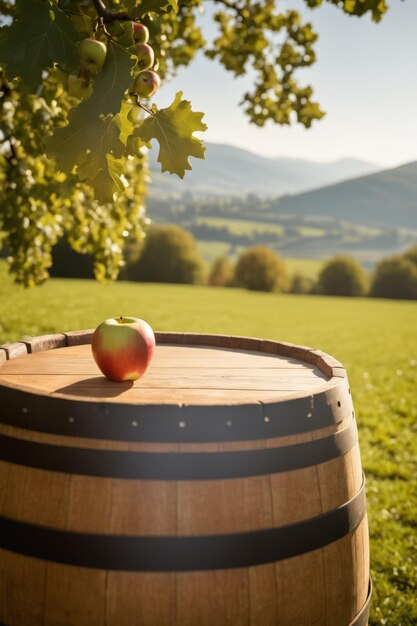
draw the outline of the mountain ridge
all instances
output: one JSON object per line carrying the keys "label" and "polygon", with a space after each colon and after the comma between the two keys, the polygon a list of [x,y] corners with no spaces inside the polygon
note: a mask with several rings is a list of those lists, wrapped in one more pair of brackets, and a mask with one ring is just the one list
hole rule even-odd
{"label": "mountain ridge", "polygon": [[149,156],[152,182],[149,191],[151,197],[171,197],[179,198],[185,193],[190,193],[198,197],[241,196],[251,194],[264,198],[269,198],[298,193],[380,170],[380,166],[351,157],[347,157],[329,162],[317,162],[303,159],[280,157],[265,157],[250,151],[227,144],[215,143],[207,143],[206,160],[191,159],[192,169],[187,172],[183,180],[165,173],[161,173],[156,150],[151,150]]}
{"label": "mountain ridge", "polygon": [[321,216],[337,218],[354,223],[372,226],[382,226],[392,228],[408,228],[417,229],[417,160],[396,167],[361,176],[297,194],[289,195],[270,201],[271,208],[279,213],[289,213],[304,216]]}
{"label": "mountain ridge", "polygon": [[224,198],[220,197],[203,200],[184,196],[179,203],[171,200],[155,201],[150,198],[149,213],[158,222],[174,222],[190,230],[205,249],[207,255],[222,246],[223,253],[233,256],[243,247],[260,244],[269,246],[286,257],[311,258],[322,259],[337,254],[350,254],[369,268],[383,256],[398,253],[417,242],[417,161],[404,165],[340,182],[297,194],[280,196],[273,199],[264,199],[254,196],[235,198]]}

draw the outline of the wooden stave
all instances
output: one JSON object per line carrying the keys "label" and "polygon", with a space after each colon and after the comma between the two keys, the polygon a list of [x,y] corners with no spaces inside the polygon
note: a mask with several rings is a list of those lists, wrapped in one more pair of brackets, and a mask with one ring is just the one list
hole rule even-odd
{"label": "wooden stave", "polygon": [[[357,529],[343,539],[321,549],[302,556],[286,560],[276,564],[274,564],[274,571],[277,570],[273,577],[280,579],[283,577],[282,568],[285,568],[285,576],[293,579],[301,574],[295,574],[298,570],[303,571],[306,561],[318,559],[331,564],[335,561],[334,553],[338,546],[344,545],[347,541],[350,547],[344,547],[343,550],[348,552],[351,551],[353,556],[353,561],[360,562],[361,558],[365,561],[367,548],[364,544],[367,534],[363,528],[366,523],[365,518],[359,525]],[[133,585],[135,589],[139,586],[144,589],[150,589],[147,585],[156,580],[164,580],[164,588],[166,584],[170,588],[179,584],[175,577],[181,576],[182,584],[185,584],[185,574],[162,574],[155,575],[156,577],[148,573],[134,573],[132,577],[127,576],[126,572],[112,572],[111,575],[114,587],[121,598],[123,595],[123,591],[124,583],[121,582],[126,580],[126,575],[131,587]],[[233,590],[232,597],[240,597],[238,590],[238,581],[248,578],[257,589],[265,584],[271,585],[270,574],[268,578],[268,565],[259,567],[258,566],[239,569],[236,574],[228,574],[226,577]],[[60,565],[55,564],[55,565],[48,564],[48,568],[51,568],[51,571],[58,571],[63,573],[66,583],[73,591],[78,585],[77,581],[72,578],[77,576],[73,569],[77,571],[81,568],[74,568],[70,566]],[[196,576],[193,572],[189,574],[197,587],[204,585],[210,586],[217,578],[209,572],[206,572],[205,583],[201,581],[201,575]],[[341,593],[339,589],[337,602],[330,600],[327,596],[326,600],[330,606],[333,604],[333,610],[339,611]],[[363,592],[361,597],[359,588],[358,591],[358,598],[354,609],[353,614],[349,615],[349,621],[356,613],[360,607],[360,602],[364,601]],[[186,621],[189,619],[189,615],[184,615],[180,624],[191,624],[196,617],[195,614],[195,606],[193,609],[189,609],[193,616],[191,621]],[[300,626],[304,623],[300,621],[300,614],[296,613],[297,616],[295,621],[291,621],[293,618],[289,616],[287,622],[284,621],[285,624],[292,624]],[[345,567],[342,572],[338,570],[337,575],[340,578],[342,574],[346,582],[346,577],[348,581],[350,576],[346,576]],[[265,615],[262,615],[262,620],[260,616],[258,623],[254,620],[254,624],[264,625],[268,621],[265,621]],[[92,580],[97,582],[98,578],[100,578],[100,575],[95,570],[91,575]],[[25,559],[26,564],[36,562],[38,563],[38,560],[27,556]],[[78,625],[83,623],[80,614],[73,623]],[[317,612],[317,607],[312,606],[304,608],[309,612],[316,610]],[[352,587],[359,586],[359,581],[349,581]],[[333,559],[325,556],[329,551],[333,551]],[[56,626],[60,624],[60,621],[51,621],[50,624]],[[365,564],[363,567],[363,572],[367,572],[369,567]],[[89,576],[84,573],[83,580],[89,580]],[[237,621],[233,623],[240,624],[238,623],[246,624],[246,621]],[[119,616],[114,623],[122,623]],[[343,623],[341,622],[330,621],[328,624]],[[329,466],[328,471],[333,475],[333,471]],[[101,577],[106,576],[105,572],[101,572]],[[324,471],[325,468],[319,466],[319,470]],[[265,576],[267,579],[267,583],[258,581],[264,581]],[[15,626],[15,623],[10,622],[10,626]],[[156,623],[164,624],[164,622],[154,621]],[[352,592],[350,590],[348,594],[350,598]],[[128,611],[132,611],[134,610],[131,606]],[[198,613],[198,619],[202,618],[201,617],[200,613]],[[85,503],[80,507],[85,509]],[[298,560],[298,567],[294,562]],[[327,587],[327,595],[330,591]],[[280,615],[284,608],[280,609]],[[333,614],[331,620],[335,619]],[[306,625],[311,623],[309,622],[305,622]],[[82,493],[85,488],[81,488]],[[223,576],[219,575],[221,580]],[[210,623],[214,625],[215,621]],[[313,556],[319,554],[321,556]],[[53,616],[55,620],[57,616]],[[125,624],[129,624],[128,620]],[[346,618],[346,623],[349,623]],[[346,605],[346,598],[344,602]],[[145,620],[143,624],[147,623]],[[317,622],[323,624],[324,622]],[[9,626],[8,622],[5,623]],[[119,581],[117,578],[119,575]]]}
{"label": "wooden stave", "polygon": [[[346,543],[347,539],[348,540],[352,542],[355,543],[357,535],[362,534],[364,538],[368,535],[364,532],[363,528],[365,523],[366,523],[366,519],[364,519],[359,525],[355,531],[343,539],[337,541],[333,544],[333,547],[339,543],[344,541]],[[171,449],[169,448],[176,447],[176,448],[181,447],[182,449],[186,448],[193,447],[192,443],[190,444],[182,442],[181,444],[176,443],[176,444],[169,443],[165,445],[164,444],[164,448]],[[354,617],[358,611],[361,607],[365,600],[363,597],[359,598],[360,594],[358,594],[358,598],[356,604],[355,612],[353,616],[352,615],[349,617]],[[253,566],[248,568],[244,568],[245,572],[244,577],[248,578],[249,579],[254,577],[254,570]],[[308,433],[304,433],[303,435],[291,435],[286,437],[285,439],[292,439],[296,440],[302,438],[307,438],[312,435]],[[135,573],[134,576],[139,576],[140,578],[136,580],[135,588],[139,582],[142,587],[145,579],[144,577],[149,576],[149,574],[139,574]],[[176,578],[181,575],[177,574],[173,574],[169,579],[164,578],[165,581],[171,588],[173,584],[177,585],[178,583],[176,579],[174,584],[173,579],[173,575]],[[320,429],[323,431],[328,430],[333,430],[333,431],[338,429],[341,423],[341,421],[335,423],[337,424],[335,425],[325,428]],[[251,444],[256,446],[257,448],[257,445],[263,445],[267,446],[268,445],[268,441],[264,439],[262,441],[256,440]],[[193,623],[193,626],[196,622],[186,622],[189,618],[189,614],[184,614],[183,618],[181,622],[181,625],[191,623],[189,624]],[[301,621],[291,622],[292,617],[288,616],[288,620],[284,623],[292,624],[293,623],[298,625],[296,626],[301,626]],[[363,545],[362,551],[364,559],[365,561],[366,559],[366,555],[367,549]],[[72,581],[72,586],[74,583],[74,581],[69,573],[67,571],[66,576],[68,580]],[[80,619],[77,616],[77,621],[74,622],[74,624],[77,623],[77,626],[80,626],[84,623],[78,620]],[[255,622],[261,624],[263,625],[261,626],[266,626],[267,622],[263,621],[265,620],[265,616],[262,617],[263,622]],[[54,624],[54,626],[58,626],[56,625],[59,624],[59,621],[56,621],[56,617],[55,620],[50,622],[51,626]],[[208,579],[203,583],[204,587],[209,586],[211,585],[209,584]],[[358,558],[358,554],[360,554],[360,550],[356,549],[355,558]],[[69,567],[71,570],[71,566],[60,565],[59,567],[64,569]],[[294,563],[294,559],[288,559],[286,564],[290,563],[290,567],[291,565],[290,561]],[[37,561],[37,559],[32,559],[32,557],[24,557],[22,558]],[[357,446],[355,446],[355,452],[357,456],[359,454]],[[216,444],[212,444],[208,443],[209,444],[201,444],[200,447],[205,445],[212,446]],[[359,468],[357,467],[357,473],[359,473],[360,465],[360,456],[359,459]],[[310,553],[311,554],[320,552],[320,550],[316,550]],[[162,622],[157,622],[153,621],[152,623],[155,624],[157,623],[162,625]],[[149,449],[150,444],[144,443],[146,444],[141,444],[147,446]],[[343,379],[342,384],[346,385],[346,381],[344,380]],[[326,547],[321,550],[322,551],[327,549],[328,550],[330,548]],[[207,622],[207,624],[213,624],[216,622]],[[89,621],[89,623],[88,621],[89,626],[94,623]],[[241,623],[235,621],[232,623],[236,624]],[[297,568],[301,571],[305,568],[301,567],[303,568]],[[366,566],[364,569],[365,573],[365,577],[366,575],[366,568],[367,570]],[[316,358],[322,358],[321,354]],[[235,445],[241,445],[240,441]],[[324,555],[321,555],[321,558],[324,559]],[[52,567],[51,564],[48,564],[48,567]],[[344,376],[340,376],[340,378],[344,379]],[[228,444],[233,444],[234,442],[232,441]],[[255,584],[259,587],[259,582]],[[130,446],[136,444],[127,444]],[[333,624],[336,622],[329,622],[329,623]],[[91,440],[89,440],[89,444],[91,444]],[[340,384],[340,381],[337,381],[338,384]],[[273,566],[276,567],[280,567],[277,565]],[[113,572],[112,574],[116,575],[117,574]],[[118,583],[113,583],[117,586]],[[176,335],[172,337],[177,337],[177,335]],[[116,444],[120,446],[120,443]],[[255,567],[259,568],[259,565]],[[167,574],[163,574],[164,577]],[[233,576],[232,576],[232,578],[237,578]],[[195,616],[191,619],[195,619]],[[204,623],[202,622],[198,622],[202,624]],[[13,623],[11,626],[15,626]],[[356,460],[356,464],[357,466],[357,461]],[[265,572],[262,574],[265,575]],[[263,577],[261,576],[260,580]],[[30,438],[30,434],[29,432],[29,436]],[[245,446],[246,442],[244,442]],[[350,452],[347,454],[351,454]],[[246,620],[244,623],[246,624]],[[216,341],[216,339],[213,340]],[[142,623],[145,624],[145,622]],[[276,442],[276,437],[275,440]],[[164,586],[165,588],[165,583]],[[120,593],[120,588],[119,591]],[[98,621],[97,624],[99,623]],[[128,623],[130,622],[125,622]],[[310,626],[310,621],[309,624]],[[319,622],[322,623],[324,622]]]}
{"label": "wooden stave", "polygon": [[3,434],[0,426],[0,460],[23,466],[49,471],[118,479],[175,480],[202,480],[240,478],[266,475],[295,470],[320,464],[349,452],[358,441],[356,422],[354,418],[346,421],[347,425],[326,436],[288,445],[268,446],[225,451],[221,450],[193,450],[183,445],[180,451],[156,451],[151,448],[145,451],[135,450],[109,450],[80,445],[76,446],[57,444],[52,441],[41,442],[25,437],[16,437],[9,434]]}
{"label": "wooden stave", "polygon": [[[60,472],[22,465],[10,458],[0,461],[1,476],[8,477],[0,491],[0,514],[13,518],[15,506],[21,521],[42,523],[56,528],[66,528],[58,519],[63,506],[74,510],[73,517],[78,525],[73,528],[81,532],[108,532],[107,521],[102,502],[94,497],[96,485],[100,485],[101,492],[109,499],[116,500],[120,515],[113,523],[112,531],[121,534],[135,534],[134,527],[141,534],[152,535],[153,517],[130,513],[135,523],[127,524],[123,511],[129,511],[129,500],[152,498],[153,505],[159,496],[166,505],[161,513],[166,520],[171,519],[160,531],[167,535],[177,533],[176,516],[170,515],[170,510],[177,510],[180,498],[183,507],[199,526],[186,528],[187,533],[210,534],[217,529],[210,527],[210,507],[218,499],[228,502],[237,489],[242,501],[257,494],[256,508],[261,507],[265,516],[272,516],[270,502],[275,502],[270,490],[284,500],[301,485],[301,493],[317,493],[321,484],[332,485],[333,496],[323,510],[318,499],[312,501],[300,511],[291,500],[287,504],[288,510],[281,511],[275,506],[275,526],[297,522],[343,504],[357,493],[363,481],[358,441],[354,438],[348,442],[348,449],[335,452],[333,458],[287,471],[283,467],[272,473],[249,475],[245,471],[234,477],[224,477],[221,473],[211,478],[184,476],[181,480],[146,478],[114,478],[110,476],[92,476],[87,473],[74,474],[70,466]],[[271,451],[280,458],[280,448],[266,441],[236,442],[231,452],[221,453],[221,445],[214,451],[211,444],[207,453],[199,445],[199,454],[204,454],[211,459],[223,454],[228,458],[237,454],[258,456]],[[157,455],[188,458],[190,445],[167,445]],[[291,442],[291,449],[325,441],[329,438],[328,430],[324,430],[322,439],[310,441],[307,434]],[[245,531],[256,528],[256,520],[253,527],[247,526],[241,501],[238,509],[242,516],[238,530]],[[225,512],[223,520],[217,519],[219,533],[232,531]],[[90,515],[84,519],[82,512],[82,496],[89,498]],[[153,445],[147,444],[147,452],[126,451],[122,453],[133,457],[151,453]],[[339,434],[356,426],[352,420],[347,420]],[[49,509],[38,507],[37,502],[49,501]],[[56,438],[51,435],[49,443],[55,448]],[[91,525],[97,519],[103,520],[100,526]],[[100,449],[96,452],[107,454],[112,451]],[[31,443],[25,430],[25,443]],[[42,446],[48,448],[45,435]],[[68,451],[71,459],[72,448],[67,446]],[[15,493],[20,494],[21,499],[17,501]],[[296,516],[288,517],[293,509]],[[15,486],[10,492],[9,484]],[[80,448],[74,447],[75,454]],[[206,497],[202,503],[202,493]],[[90,446],[87,450],[96,451]]]}
{"label": "wooden stave", "polygon": [[[251,626],[310,626],[314,624],[322,626],[367,626],[361,617],[368,603],[366,593],[362,600],[357,583],[346,589],[352,582],[341,572],[335,572],[331,565],[334,561],[334,553],[345,558],[355,545],[357,550],[361,542],[359,534],[366,535],[367,529],[365,519],[358,532],[322,549],[308,553],[303,557],[255,567],[230,570],[214,570],[207,572],[162,573],[110,572],[80,568],[34,559],[0,549],[0,568],[6,569],[9,576],[8,592],[0,608],[0,622],[6,626],[73,626],[129,626],[134,623],[143,626],[170,626],[174,623],[183,626],[229,624],[236,626],[247,626],[249,617]],[[337,582],[343,584],[345,593],[335,592]],[[362,575],[366,577],[367,563],[362,563]],[[193,595],[202,600],[191,605]],[[219,615],[225,618],[219,623]]]}

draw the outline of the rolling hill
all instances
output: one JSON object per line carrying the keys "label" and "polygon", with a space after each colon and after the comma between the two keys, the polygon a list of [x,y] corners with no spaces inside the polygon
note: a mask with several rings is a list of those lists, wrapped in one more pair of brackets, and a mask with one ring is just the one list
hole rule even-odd
{"label": "rolling hill", "polygon": [[355,224],[396,229],[400,228],[417,229],[417,161],[402,166],[336,184],[308,192],[295,195],[282,197],[270,203],[270,210],[282,214],[288,214],[306,217],[313,216],[330,217],[336,219],[345,220]]}
{"label": "rolling hill", "polygon": [[157,222],[175,222],[192,231],[208,258],[220,253],[235,257],[243,247],[259,244],[268,245],[287,257],[323,259],[338,253],[351,254],[369,268],[381,257],[399,252],[417,242],[417,161],[396,168],[353,179],[292,196],[287,195],[271,200],[248,197],[244,198],[197,200],[191,197],[178,203],[167,200],[157,202],[150,197],[148,214]]}
{"label": "rolling hill", "polygon": [[186,191],[198,197],[242,196],[251,193],[264,198],[297,193],[374,172],[380,169],[377,165],[355,159],[345,158],[334,162],[324,163],[288,158],[268,158],[257,155],[249,151],[223,144],[206,143],[206,160],[191,159],[192,170],[187,172],[183,180],[160,171],[160,165],[157,161],[157,150],[151,150],[149,155],[152,181],[149,194],[154,197],[181,197]]}

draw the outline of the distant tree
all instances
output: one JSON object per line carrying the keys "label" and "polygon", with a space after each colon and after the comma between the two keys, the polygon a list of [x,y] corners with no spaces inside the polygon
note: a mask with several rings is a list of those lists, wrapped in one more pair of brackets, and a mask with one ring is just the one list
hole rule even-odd
{"label": "distant tree", "polygon": [[361,296],[365,295],[367,285],[364,271],[360,264],[352,258],[348,256],[335,256],[325,264],[319,275],[318,284],[318,292],[326,295],[345,296]]}
{"label": "distant tree", "polygon": [[373,277],[370,294],[375,297],[399,299],[417,299],[417,265],[413,263],[410,259],[399,255],[383,259],[377,266]]}
{"label": "distant tree", "polygon": [[315,284],[313,279],[302,274],[297,272],[293,275],[291,279],[290,292],[296,294],[311,294],[314,290]]}
{"label": "distant tree", "polygon": [[224,256],[220,256],[213,260],[210,268],[208,281],[209,285],[214,286],[230,286],[233,281],[234,275],[234,268],[232,263],[228,257]]}
{"label": "distant tree", "polygon": [[190,232],[175,225],[163,225],[150,228],[139,259],[126,268],[125,277],[129,280],[148,282],[179,283],[195,284],[202,282],[204,271],[204,263],[198,252],[196,241]]}
{"label": "distant tree", "polygon": [[407,250],[406,250],[403,256],[407,259],[414,263],[417,268],[417,245],[414,245]]}
{"label": "distant tree", "polygon": [[285,291],[288,286],[288,280],[284,263],[281,257],[266,246],[256,246],[244,250],[238,259],[235,270],[235,282],[239,286],[252,290],[271,292],[276,292]]}

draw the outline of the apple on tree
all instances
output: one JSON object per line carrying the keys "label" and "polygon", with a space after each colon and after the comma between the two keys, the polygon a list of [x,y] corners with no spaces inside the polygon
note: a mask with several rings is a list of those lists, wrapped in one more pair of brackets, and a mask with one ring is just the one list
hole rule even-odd
{"label": "apple on tree", "polygon": [[127,115],[127,117],[128,121],[134,125],[139,124],[143,119],[143,112],[141,108],[135,104],[132,107],[129,111]]}
{"label": "apple on tree", "polygon": [[160,79],[158,75],[152,70],[148,69],[143,71],[139,73],[135,80],[134,85],[134,92],[140,97],[148,98],[155,94],[158,89],[160,85]]}
{"label": "apple on tree", "polygon": [[88,70],[94,72],[98,72],[104,64],[107,52],[107,48],[103,42],[90,38],[86,38],[79,43],[78,48],[79,55],[82,66]]}
{"label": "apple on tree", "polygon": [[150,68],[154,63],[154,52],[151,46],[146,43],[136,43],[134,46],[138,59],[138,66],[140,70],[145,70]]}
{"label": "apple on tree", "polygon": [[133,22],[133,37],[136,42],[141,43],[147,43],[147,42],[149,38],[149,32],[148,28],[144,25],[140,23],[136,22]]}
{"label": "apple on tree", "polygon": [[119,317],[104,320],[96,329],[92,339],[92,351],[95,362],[104,375],[110,380],[119,382],[126,381],[133,381],[143,376],[149,365],[155,348],[155,339],[153,331],[148,323],[138,318],[130,317]]}

